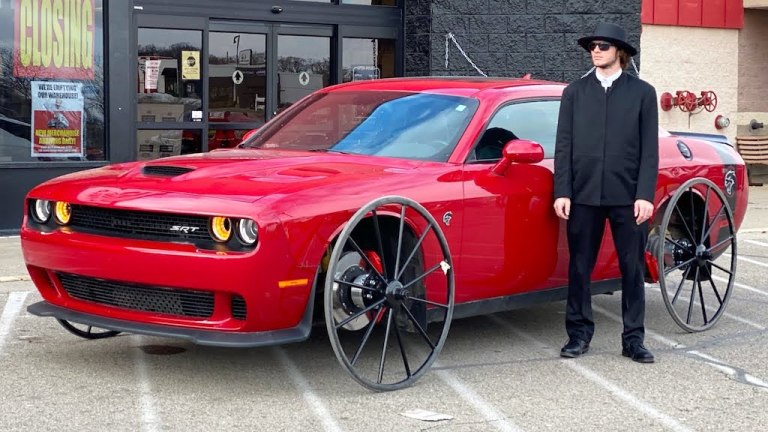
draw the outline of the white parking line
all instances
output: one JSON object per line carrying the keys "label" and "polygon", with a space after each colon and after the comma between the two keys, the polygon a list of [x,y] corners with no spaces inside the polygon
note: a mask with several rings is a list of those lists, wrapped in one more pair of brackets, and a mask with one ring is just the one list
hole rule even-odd
{"label": "white parking line", "polygon": [[145,432],[152,432],[161,430],[162,428],[152,391],[148,373],[146,359],[140,348],[142,341],[142,336],[136,336],[137,346],[134,347],[134,357],[139,387],[139,402],[141,414],[141,430]]}
{"label": "white parking line", "polygon": [[[727,312],[723,312],[723,316],[727,317],[734,320],[750,326],[759,330],[765,330],[768,329],[764,326],[741,317],[731,314]],[[661,294],[661,291],[660,287],[646,284],[646,289],[652,289],[657,292]],[[708,310],[714,313],[718,309],[711,306],[706,306],[707,310]],[[681,296],[677,299],[686,303],[690,303],[690,301]],[[694,305],[700,305],[699,301],[694,301]]]}
{"label": "white parking line", "polygon": [[768,243],[752,240],[745,239],[741,239],[738,241],[743,241],[749,243],[765,247],[768,247]]}
{"label": "white parking line", "polygon": [[0,276],[0,283],[6,282],[27,281],[31,280],[29,276],[27,275],[21,275],[17,276]]}
{"label": "white parking line", "polygon": [[[704,360],[704,363],[724,372],[729,376],[733,378],[739,378],[740,374],[748,382],[760,388],[765,391],[768,391],[768,383],[746,372],[738,372],[735,368],[720,360],[710,356],[706,355],[695,350],[688,350],[686,353]],[[686,349],[685,345],[660,335],[646,327],[645,334],[662,343],[676,349]],[[618,323],[623,323],[621,317],[600,307],[593,304],[593,310],[598,312],[608,317]]]}
{"label": "white parking line", "polygon": [[[757,265],[764,267],[768,267],[768,263],[760,262],[761,261],[752,260],[752,259],[740,256],[737,256],[737,259],[743,261]],[[723,256],[731,257],[731,254],[724,253]]]}
{"label": "white parking line", "polygon": [[[763,295],[768,296],[768,292],[766,292],[750,286],[736,282],[734,282],[734,286],[759,294]],[[713,278],[719,281],[726,282],[729,280],[715,275],[713,275]]]}
{"label": "white parking line", "polygon": [[22,309],[25,300],[29,292],[12,292],[9,296],[0,318],[0,354],[2,353],[6,338],[10,332],[13,323],[16,317]]}
{"label": "white parking line", "polygon": [[[635,409],[656,420],[668,428],[675,431],[693,431],[681,423],[676,419],[660,411],[648,403],[640,399],[586,367],[580,364],[576,360],[570,359],[562,359],[560,363],[576,372],[590,381],[602,387],[618,398],[622,400]],[[540,347],[555,356],[559,355],[556,349],[549,346],[541,342],[534,337],[496,316],[491,316],[490,318],[509,330],[531,343]]]}
{"label": "white parking line", "polygon": [[291,379],[301,392],[304,399],[314,413],[320,420],[324,431],[343,431],[337,423],[324,403],[321,398],[316,395],[306,380],[295,365],[280,347],[275,347],[271,350],[278,361],[286,370]]}
{"label": "white parking line", "polygon": [[457,378],[447,370],[439,370],[435,373],[461,397],[466,401],[492,425],[498,430],[506,432],[514,432],[523,430],[510,422],[505,415],[497,410],[474,391]]}

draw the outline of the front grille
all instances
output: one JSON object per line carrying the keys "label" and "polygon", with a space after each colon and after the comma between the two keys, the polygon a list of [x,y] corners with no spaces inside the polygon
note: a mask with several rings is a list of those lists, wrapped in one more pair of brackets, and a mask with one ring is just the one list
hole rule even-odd
{"label": "front grille", "polygon": [[144,175],[156,176],[160,176],[171,177],[187,173],[193,171],[193,168],[175,166],[163,165],[152,165],[148,166],[145,166],[142,171]]}
{"label": "front grille", "polygon": [[239,295],[233,295],[231,302],[231,308],[232,316],[237,319],[242,320],[246,320],[246,305],[245,301],[243,297]]}
{"label": "front grille", "polygon": [[56,273],[62,286],[71,297],[81,300],[125,309],[166,314],[194,318],[207,318],[212,315],[214,306],[214,297],[213,293],[208,292],[159,287],[118,282],[64,273]]}
{"label": "front grille", "polygon": [[211,238],[209,233],[207,217],[125,210],[109,209],[73,204],[70,226],[76,230],[110,236],[119,236],[151,240],[169,240],[210,242]]}

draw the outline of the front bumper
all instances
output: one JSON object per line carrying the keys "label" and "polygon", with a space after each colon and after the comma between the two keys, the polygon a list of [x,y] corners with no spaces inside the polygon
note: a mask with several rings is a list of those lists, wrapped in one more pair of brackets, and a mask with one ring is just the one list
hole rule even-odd
{"label": "front bumper", "polygon": [[285,329],[250,333],[238,332],[226,332],[173,327],[121,320],[83,313],[57,306],[46,301],[42,301],[28,306],[27,311],[34,315],[44,317],[51,317],[72,322],[116,331],[162,337],[181,338],[200,345],[243,348],[276,345],[303,341],[309,337],[312,325],[312,313],[313,305],[310,301],[301,322],[296,327]]}

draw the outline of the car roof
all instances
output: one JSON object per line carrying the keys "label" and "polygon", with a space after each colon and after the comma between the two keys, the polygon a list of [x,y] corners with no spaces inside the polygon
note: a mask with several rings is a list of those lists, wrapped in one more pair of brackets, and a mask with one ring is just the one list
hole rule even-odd
{"label": "car roof", "polygon": [[348,90],[389,90],[398,91],[431,92],[460,96],[465,96],[486,90],[492,90],[545,85],[549,86],[556,85],[566,86],[565,84],[547,81],[524,78],[493,77],[413,77],[411,78],[392,78],[372,80],[355,81],[327,87],[323,91],[330,92]]}

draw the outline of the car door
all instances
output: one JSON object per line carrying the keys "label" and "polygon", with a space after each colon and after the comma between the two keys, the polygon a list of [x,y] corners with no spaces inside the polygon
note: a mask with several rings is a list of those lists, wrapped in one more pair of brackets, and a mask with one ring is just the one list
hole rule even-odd
{"label": "car door", "polygon": [[[567,246],[564,226],[555,215],[553,209],[553,160],[560,99],[551,98],[515,101],[499,108],[491,117],[464,166],[463,181],[465,203],[462,257],[458,283],[463,301],[503,296],[567,284]],[[544,146],[545,160],[537,164],[512,164],[503,175],[494,174],[491,170],[500,159],[504,145],[511,139],[525,139],[534,141]]]}

